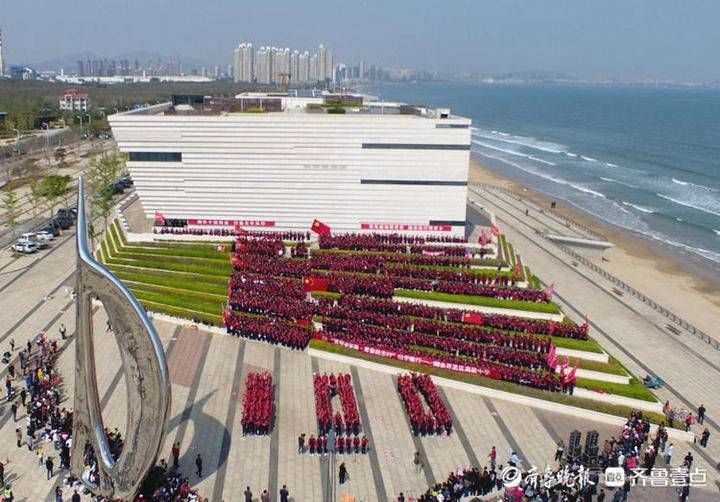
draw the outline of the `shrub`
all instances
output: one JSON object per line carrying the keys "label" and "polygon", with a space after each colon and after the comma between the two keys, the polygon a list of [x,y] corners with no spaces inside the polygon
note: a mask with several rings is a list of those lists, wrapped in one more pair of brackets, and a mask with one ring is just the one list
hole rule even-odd
{"label": "shrub", "polygon": [[395,294],[396,296],[429,300],[490,307],[508,309],[523,310],[531,312],[549,313],[556,314],[560,313],[560,309],[554,303],[541,303],[513,300],[508,300],[478,296],[458,295],[436,292],[396,289]]}

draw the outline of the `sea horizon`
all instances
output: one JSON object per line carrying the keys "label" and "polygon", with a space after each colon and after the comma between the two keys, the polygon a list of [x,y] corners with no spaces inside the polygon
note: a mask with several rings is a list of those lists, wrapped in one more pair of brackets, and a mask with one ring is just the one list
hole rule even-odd
{"label": "sea horizon", "polygon": [[484,167],[501,176],[521,183],[549,197],[561,199],[610,227],[625,230],[656,244],[682,261],[690,260],[701,267],[711,267],[715,275],[720,275],[720,128],[716,117],[720,116],[720,90],[609,86],[570,86],[550,84],[427,83],[395,84],[368,85],[361,90],[387,100],[395,100],[438,107],[449,106],[453,113],[473,119],[471,155]]}

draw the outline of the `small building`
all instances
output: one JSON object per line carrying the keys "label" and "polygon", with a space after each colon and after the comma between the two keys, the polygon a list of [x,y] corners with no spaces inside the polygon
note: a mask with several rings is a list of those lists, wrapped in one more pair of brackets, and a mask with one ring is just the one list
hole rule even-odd
{"label": "small building", "polygon": [[7,116],[7,113],[5,112],[0,112],[0,125],[1,127],[4,123]]}
{"label": "small building", "polygon": [[87,112],[91,107],[90,100],[87,93],[80,92],[75,89],[68,89],[59,99],[59,109],[65,111],[78,111]]}

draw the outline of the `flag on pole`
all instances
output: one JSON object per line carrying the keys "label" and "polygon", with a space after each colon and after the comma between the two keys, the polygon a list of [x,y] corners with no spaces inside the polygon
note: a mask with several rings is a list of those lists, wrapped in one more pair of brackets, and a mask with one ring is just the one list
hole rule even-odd
{"label": "flag on pole", "polygon": [[520,262],[518,262],[520,261],[516,262],[514,272],[514,277],[517,281],[518,280],[521,278],[522,274]]}
{"label": "flag on pole", "polygon": [[305,277],[303,280],[303,292],[322,291],[328,291],[328,280],[324,278],[312,277]]}
{"label": "flag on pole", "polygon": [[501,233],[499,228],[497,224],[493,223],[491,223],[490,228],[491,234],[497,237],[501,234],[499,233]]}
{"label": "flag on pole", "polygon": [[552,337],[555,332],[556,328],[556,325],[554,321],[553,320],[549,320],[549,330],[548,335]]}
{"label": "flag on pole", "polygon": [[325,224],[316,219],[314,219],[311,228],[312,231],[320,235],[326,235],[331,233],[331,228]]}
{"label": "flag on pole", "polygon": [[546,297],[548,301],[550,301],[552,297],[554,289],[554,283],[552,283],[544,289],[544,292]]}
{"label": "flag on pole", "polygon": [[576,374],[577,368],[577,366],[572,368],[571,369],[563,379],[563,383],[568,384],[574,382]]}
{"label": "flag on pole", "polygon": [[550,368],[553,369],[557,366],[558,356],[557,358],[556,348],[554,344],[551,344],[551,347],[547,357],[546,360],[547,363]]}
{"label": "flag on pole", "polygon": [[479,244],[482,246],[486,246],[484,245],[488,244],[489,240],[488,236],[484,229],[482,229],[481,232],[479,239]]}
{"label": "flag on pole", "polygon": [[160,212],[155,210],[155,214],[154,218],[155,224],[160,226],[164,226],[166,222],[164,215]]}
{"label": "flag on pole", "polygon": [[561,362],[560,365],[560,374],[564,379],[566,369],[568,368],[569,362],[569,357],[566,357],[565,361]]}

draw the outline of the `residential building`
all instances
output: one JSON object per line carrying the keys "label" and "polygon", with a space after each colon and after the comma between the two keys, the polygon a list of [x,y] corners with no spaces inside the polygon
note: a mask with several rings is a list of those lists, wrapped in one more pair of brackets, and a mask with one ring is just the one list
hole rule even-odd
{"label": "residential building", "polygon": [[255,77],[254,71],[255,65],[255,54],[251,43],[242,43],[234,50],[234,82],[253,82]]}
{"label": "residential building", "polygon": [[87,93],[80,92],[75,89],[67,89],[65,94],[59,97],[59,108],[63,111],[80,111],[84,112],[88,111],[91,107],[90,101]]}

